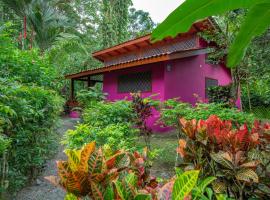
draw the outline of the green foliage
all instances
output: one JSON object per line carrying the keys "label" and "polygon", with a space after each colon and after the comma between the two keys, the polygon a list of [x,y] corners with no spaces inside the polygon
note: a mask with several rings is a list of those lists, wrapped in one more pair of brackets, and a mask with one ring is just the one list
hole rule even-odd
{"label": "green foliage", "polygon": [[56,136],[54,133],[54,126],[62,106],[62,100],[54,91],[48,90],[35,86],[24,86],[12,81],[0,80],[2,87],[0,88],[0,92],[3,98],[0,99],[0,105],[3,104],[8,108],[12,109],[12,112],[2,112],[6,110],[0,109],[0,116],[6,119],[3,125],[3,133],[10,138],[12,142],[11,151],[9,151],[8,162],[10,166],[10,170],[9,177],[12,190],[17,190],[23,183],[19,182],[28,178],[34,178],[43,166],[45,162],[54,151],[53,144],[54,146]]}
{"label": "green foliage", "polygon": [[149,13],[142,10],[136,10],[135,8],[131,8],[129,11],[129,33],[131,36],[131,38],[135,38],[146,35],[151,33],[155,26],[155,24],[151,18]]}
{"label": "green foliage", "polygon": [[177,178],[174,183],[173,189],[172,198],[174,200],[184,199],[192,190],[195,186],[196,185],[199,173],[199,171],[188,171],[177,177]]}
{"label": "green foliage", "polygon": [[[246,51],[247,47],[253,38],[260,35],[266,31],[269,26],[269,20],[268,22],[270,5],[267,0],[249,0],[251,1],[239,0],[236,1],[232,0],[221,0],[217,1],[207,0],[201,1],[191,0],[187,0],[181,5],[172,13],[171,13],[167,19],[154,30],[152,36],[155,41],[160,40],[166,37],[170,36],[174,37],[178,34],[187,32],[189,30],[193,23],[197,21],[213,15],[220,15],[232,10],[243,8],[248,8],[249,10],[245,20],[242,25],[236,38],[233,44],[230,49],[228,61],[227,65],[231,67],[237,66],[240,62],[244,56]],[[248,30],[249,34],[246,34]]]}
{"label": "green foliage", "polygon": [[226,86],[216,86],[208,88],[208,98],[210,103],[217,103],[226,104],[227,106],[231,106],[232,101],[233,97],[232,96],[232,92],[231,90],[232,86],[230,85]]}
{"label": "green foliage", "polygon": [[0,33],[0,44],[1,48],[0,51],[0,63],[1,67],[0,71],[0,75],[2,78],[6,78],[26,84],[35,84],[41,86],[52,88],[56,88],[57,84],[55,81],[57,74],[55,67],[51,65],[46,57],[41,57],[38,50],[24,51],[18,50],[14,43],[12,41],[7,31],[3,31],[5,32]]}
{"label": "green foliage", "polygon": [[176,178],[174,178],[166,184],[160,188],[158,196],[158,199],[172,199],[176,200],[191,199],[196,199],[211,200],[213,196],[213,191],[208,186],[217,178],[213,177],[208,177],[204,179],[199,179],[199,175],[200,171],[196,170],[191,170],[183,172],[180,168],[176,168]]}
{"label": "green foliage", "polygon": [[12,141],[6,136],[2,134],[2,132],[0,132],[1,133],[0,137],[0,154],[3,154],[10,146]]}
{"label": "green foliage", "polygon": [[[118,149],[128,149],[132,150],[136,149],[135,142],[135,136],[138,135],[138,130],[132,126],[133,115],[131,105],[131,103],[127,101],[111,102],[96,101],[96,99],[93,101],[89,101],[88,106],[85,110],[83,116],[83,124],[78,125],[75,130],[69,130],[65,135],[63,142],[68,148],[75,149],[80,149],[83,145],[92,141],[96,141],[97,145],[100,146],[106,145],[105,146],[115,152]],[[103,99],[103,95],[101,92],[100,94]]]}
{"label": "green foliage", "polygon": [[131,150],[135,149],[135,137],[137,133],[136,129],[132,129],[130,124],[124,123],[120,123],[118,124],[111,124],[105,127],[97,127],[85,124],[81,124],[77,126],[75,130],[70,130],[65,134],[64,139],[62,143],[66,145],[67,148],[72,149],[80,149],[83,145],[95,140],[98,146],[104,146],[114,151],[118,149],[127,149]]}
{"label": "green foliage", "polygon": [[197,103],[195,107],[192,107],[190,104],[181,102],[176,99],[171,99],[164,102],[164,106],[161,110],[161,121],[170,126],[178,126],[179,118],[183,117],[189,120],[194,119],[198,120],[201,119],[207,119],[212,115],[216,115],[222,119],[223,120],[232,120],[234,123],[239,124],[243,124],[246,122],[250,125],[252,124],[254,120],[254,115],[243,112],[240,112],[238,109],[234,108],[228,108],[226,105],[213,103],[207,104],[201,103]]}
{"label": "green foliage", "polygon": [[101,25],[102,35],[103,48],[111,47],[112,46],[120,43],[123,42],[128,39],[128,9],[132,2],[131,0],[102,0],[103,4],[102,27]]}
{"label": "green foliage", "polygon": [[111,124],[125,123],[129,123],[133,120],[134,114],[132,110],[131,103],[127,101],[118,101],[116,102],[97,102],[92,104],[87,108],[85,110],[83,115],[84,123],[95,126],[100,127],[104,127]]}
{"label": "green foliage", "polygon": [[[1,166],[9,166],[9,171],[3,171],[1,174],[7,173],[5,177],[1,177],[1,183],[5,182],[9,182],[9,191],[15,191],[19,189],[32,179],[36,177],[49,157],[54,153],[56,139],[55,126],[62,107],[63,102],[56,92],[52,90],[57,88],[55,81],[57,74],[53,66],[51,65],[46,56],[42,57],[38,50],[24,51],[19,50],[12,41],[10,37],[11,30],[7,29],[10,25],[6,25],[0,33],[0,63],[1,67],[0,72],[0,127],[1,137],[0,152],[4,151]],[[9,151],[4,150],[9,146]]]}
{"label": "green foliage", "polygon": [[87,105],[93,103],[93,102],[97,102],[106,100],[106,98],[107,94],[104,94],[101,90],[101,89],[96,86],[95,87],[91,87],[87,89],[89,90],[83,90],[79,91],[76,97],[76,98],[83,107],[87,107]]}

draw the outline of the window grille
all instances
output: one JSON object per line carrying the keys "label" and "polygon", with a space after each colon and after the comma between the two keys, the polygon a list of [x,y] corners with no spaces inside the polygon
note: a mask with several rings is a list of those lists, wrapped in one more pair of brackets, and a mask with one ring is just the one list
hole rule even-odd
{"label": "window grille", "polygon": [[137,73],[122,75],[118,77],[118,92],[121,93],[125,93],[144,92],[148,92],[152,90],[152,73],[150,72],[140,72],[142,73]]}
{"label": "window grille", "polygon": [[209,78],[205,78],[205,97],[208,98],[208,88],[215,86],[218,86],[218,80],[216,79]]}

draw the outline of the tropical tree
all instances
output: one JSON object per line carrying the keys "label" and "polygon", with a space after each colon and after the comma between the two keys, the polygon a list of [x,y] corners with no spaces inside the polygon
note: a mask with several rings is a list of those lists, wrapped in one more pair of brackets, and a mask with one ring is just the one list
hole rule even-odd
{"label": "tropical tree", "polygon": [[220,15],[232,10],[234,10],[242,8],[249,9],[249,12],[248,12],[244,22],[243,22],[238,34],[235,39],[234,43],[230,47],[228,60],[227,65],[230,67],[234,67],[238,65],[241,61],[245,54],[247,48],[253,38],[260,35],[266,31],[270,24],[269,17],[270,19],[270,4],[269,0],[203,0],[199,1],[195,0],[187,0],[177,8],[174,12],[170,14],[168,18],[154,30],[152,37],[154,41],[160,40],[166,37],[171,36],[175,37],[179,33],[187,32],[193,23],[206,17],[216,15]]}
{"label": "tropical tree", "polygon": [[[55,40],[58,35],[66,30],[68,26],[72,28],[72,25],[64,15],[58,10],[53,7],[57,4],[52,4],[51,2],[42,0],[1,0],[4,4],[14,11],[14,12],[18,17],[23,18],[23,31],[21,34],[20,32],[19,41],[22,49],[26,49],[31,48],[35,44],[40,48],[42,52],[49,48]],[[30,34],[27,33],[30,31]]]}
{"label": "tropical tree", "polygon": [[130,0],[102,0],[103,4],[102,13],[102,20],[101,29],[103,45],[102,44],[103,48],[109,47],[122,42],[128,39],[128,10],[131,5],[132,5],[132,1]]}
{"label": "tropical tree", "polygon": [[154,28],[156,25],[151,18],[149,13],[142,10],[136,10],[135,8],[131,8],[129,11],[129,26],[128,30],[130,35],[130,38],[134,38],[151,33]]}

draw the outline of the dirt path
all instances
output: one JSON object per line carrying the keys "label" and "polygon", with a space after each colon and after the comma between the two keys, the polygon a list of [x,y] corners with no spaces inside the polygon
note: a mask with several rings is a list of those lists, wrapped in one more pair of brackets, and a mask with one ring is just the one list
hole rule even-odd
{"label": "dirt path", "polygon": [[[63,200],[65,196],[65,192],[63,190],[52,185],[42,177],[53,175],[57,175],[56,161],[59,160],[65,160],[66,158],[64,153],[63,152],[63,146],[60,146],[57,154],[53,160],[48,161],[46,168],[42,175],[37,179],[36,183],[29,187],[25,188],[21,191],[19,192],[17,196],[14,200]],[[60,127],[58,131],[60,136],[61,136],[69,129],[73,129],[75,124],[77,123],[77,120],[75,120],[67,118],[64,118],[60,121],[62,122]]]}

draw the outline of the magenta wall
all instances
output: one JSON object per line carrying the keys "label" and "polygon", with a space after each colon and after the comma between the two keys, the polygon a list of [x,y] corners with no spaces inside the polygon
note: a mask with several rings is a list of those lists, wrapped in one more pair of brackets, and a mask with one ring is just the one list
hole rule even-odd
{"label": "magenta wall", "polygon": [[[183,101],[188,102],[194,105],[196,102],[195,93],[204,99],[205,95],[205,77],[217,79],[220,85],[226,85],[232,82],[229,70],[222,66],[218,65],[216,66],[205,63],[205,55],[200,55],[187,58],[164,62],[141,66],[139,67],[116,71],[111,72],[104,74],[103,92],[108,93],[108,101],[114,101],[126,99],[130,100],[130,93],[118,93],[117,88],[118,76],[131,73],[147,71],[152,71],[152,92],[143,93],[143,97],[147,97],[154,94],[159,94],[154,98],[163,101],[169,99],[178,97]],[[156,132],[165,132],[169,130],[168,128],[163,128],[156,124],[157,119],[159,119],[159,113],[154,110],[152,118],[148,120],[148,125]],[[171,70],[167,70],[170,65]]]}
{"label": "magenta wall", "polygon": [[[205,55],[200,55],[192,57],[171,61],[165,63],[165,72],[164,76],[165,84],[165,96],[164,94],[165,99],[169,99],[179,97],[183,101],[195,104],[197,99],[193,96],[196,94],[204,100],[205,100],[205,78],[217,79],[220,85],[226,85],[231,83],[231,76],[229,71],[226,67],[218,65],[210,65],[205,62]],[[168,64],[172,70],[168,71],[167,69]]]}
{"label": "magenta wall", "polygon": [[104,74],[103,92],[108,93],[108,100],[112,101],[126,99],[124,98],[130,99],[130,94],[128,93],[118,93],[117,88],[118,76],[131,73],[141,72],[148,71],[152,71],[152,91],[150,92],[142,93],[143,97],[147,97],[153,94],[159,94],[154,98],[161,100],[165,99],[164,98],[164,86],[165,88],[164,81],[164,67],[162,63],[155,63],[157,64],[145,65],[139,67],[116,71]]}

